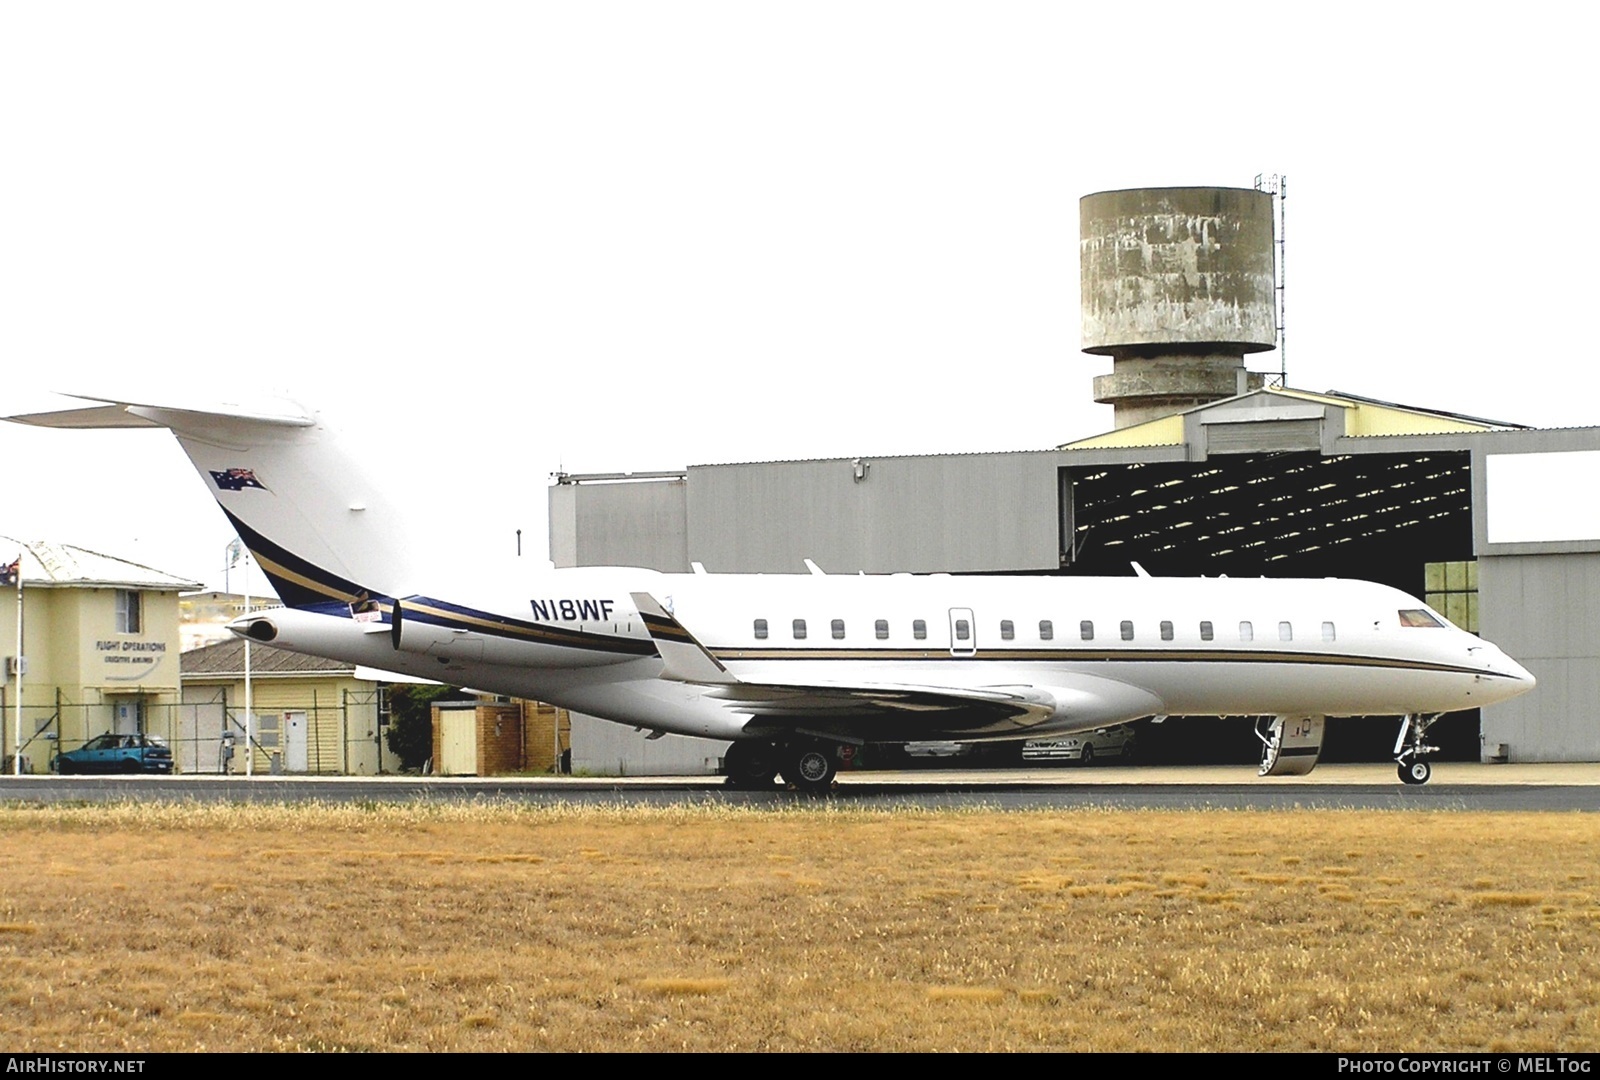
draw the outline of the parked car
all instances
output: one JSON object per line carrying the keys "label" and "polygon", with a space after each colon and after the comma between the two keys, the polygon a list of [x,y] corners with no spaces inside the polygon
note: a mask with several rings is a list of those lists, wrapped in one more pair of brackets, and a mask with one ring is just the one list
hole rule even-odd
{"label": "parked car", "polygon": [[907,756],[918,758],[945,758],[964,757],[972,754],[973,744],[954,741],[917,741],[904,744],[904,751]]}
{"label": "parked car", "polygon": [[56,771],[63,775],[78,773],[134,773],[149,772],[170,774],[173,770],[173,753],[163,739],[156,735],[107,733],[92,739],[79,749],[60,753],[53,762]]}
{"label": "parked car", "polygon": [[1098,758],[1115,757],[1123,761],[1130,760],[1135,754],[1137,738],[1134,729],[1128,725],[1119,725],[1048,740],[1032,740],[1024,743],[1021,755],[1024,761],[1059,761],[1076,760],[1087,766]]}

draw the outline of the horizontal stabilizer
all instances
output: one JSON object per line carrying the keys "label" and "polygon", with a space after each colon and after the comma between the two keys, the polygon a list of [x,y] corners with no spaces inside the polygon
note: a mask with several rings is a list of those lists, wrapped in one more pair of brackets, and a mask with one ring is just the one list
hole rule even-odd
{"label": "horizontal stabilizer", "polygon": [[324,418],[293,401],[276,396],[228,393],[214,397],[180,390],[175,393],[134,391],[130,397],[95,394],[52,395],[11,405],[6,419],[34,426],[58,428],[144,428],[169,430],[283,602],[292,608],[340,607],[362,596],[389,596],[417,581],[426,570],[437,578],[436,558],[405,539],[416,516],[368,477],[362,463],[375,457],[372,447],[327,425]]}
{"label": "horizontal stabilizer", "polygon": [[95,428],[166,427],[181,430],[206,426],[207,420],[226,420],[231,422],[272,426],[309,427],[316,421],[302,406],[285,399],[269,398],[224,402],[179,396],[137,401],[75,394],[54,394],[45,404],[57,406],[19,412],[4,416],[7,420],[42,427],[85,429]]}

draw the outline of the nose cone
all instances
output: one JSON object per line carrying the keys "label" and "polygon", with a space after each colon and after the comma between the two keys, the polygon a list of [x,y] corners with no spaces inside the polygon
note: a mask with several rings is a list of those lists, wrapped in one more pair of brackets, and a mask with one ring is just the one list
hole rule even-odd
{"label": "nose cone", "polygon": [[1520,692],[1527,692],[1537,687],[1537,680],[1533,674],[1517,662],[1507,657],[1506,660],[1510,673],[1520,686]]}
{"label": "nose cone", "polygon": [[1528,670],[1497,647],[1488,645],[1486,663],[1488,675],[1487,681],[1494,685],[1497,692],[1494,697],[1496,701],[1508,699],[1530,691],[1536,687],[1538,681]]}

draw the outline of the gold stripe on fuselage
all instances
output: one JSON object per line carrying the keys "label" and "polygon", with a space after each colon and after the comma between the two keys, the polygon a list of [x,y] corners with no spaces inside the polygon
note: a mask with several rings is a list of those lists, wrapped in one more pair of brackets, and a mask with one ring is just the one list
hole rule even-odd
{"label": "gold stripe on fuselage", "polygon": [[1492,671],[1439,663],[1378,656],[1355,656],[1275,651],[1213,650],[1157,650],[981,649],[969,654],[940,649],[898,649],[712,648],[707,651],[720,660],[848,660],[905,661],[958,660],[1078,663],[1138,662],[1151,663],[1168,662],[1183,663],[1206,662],[1293,664],[1320,666],[1379,668],[1463,674],[1495,675]]}

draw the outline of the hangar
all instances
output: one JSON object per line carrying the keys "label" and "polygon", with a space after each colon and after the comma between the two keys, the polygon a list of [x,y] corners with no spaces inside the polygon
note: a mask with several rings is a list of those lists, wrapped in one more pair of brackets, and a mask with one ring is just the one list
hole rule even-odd
{"label": "hangar", "polygon": [[[1342,392],[1311,393],[1268,381],[1244,367],[1243,356],[1275,344],[1278,286],[1272,262],[1272,195],[1257,190],[1184,188],[1098,193],[1081,203],[1084,352],[1112,356],[1113,372],[1095,379],[1095,399],[1116,406],[1116,430],[1050,448],[1009,452],[700,465],[671,473],[559,474],[549,492],[552,560],[559,566],[640,565],[667,571],[798,573],[808,558],[828,572],[1119,575],[1143,570],[1155,576],[1353,577],[1384,582],[1419,596],[1459,625],[1493,640],[1538,676],[1539,689],[1452,726],[1448,756],[1517,761],[1600,761],[1600,729],[1588,712],[1600,693],[1600,512],[1590,495],[1600,488],[1600,428],[1544,430]],[[1350,755],[1382,757],[1395,735],[1387,721]],[[1224,753],[1253,753],[1247,727],[1243,738]]]}

